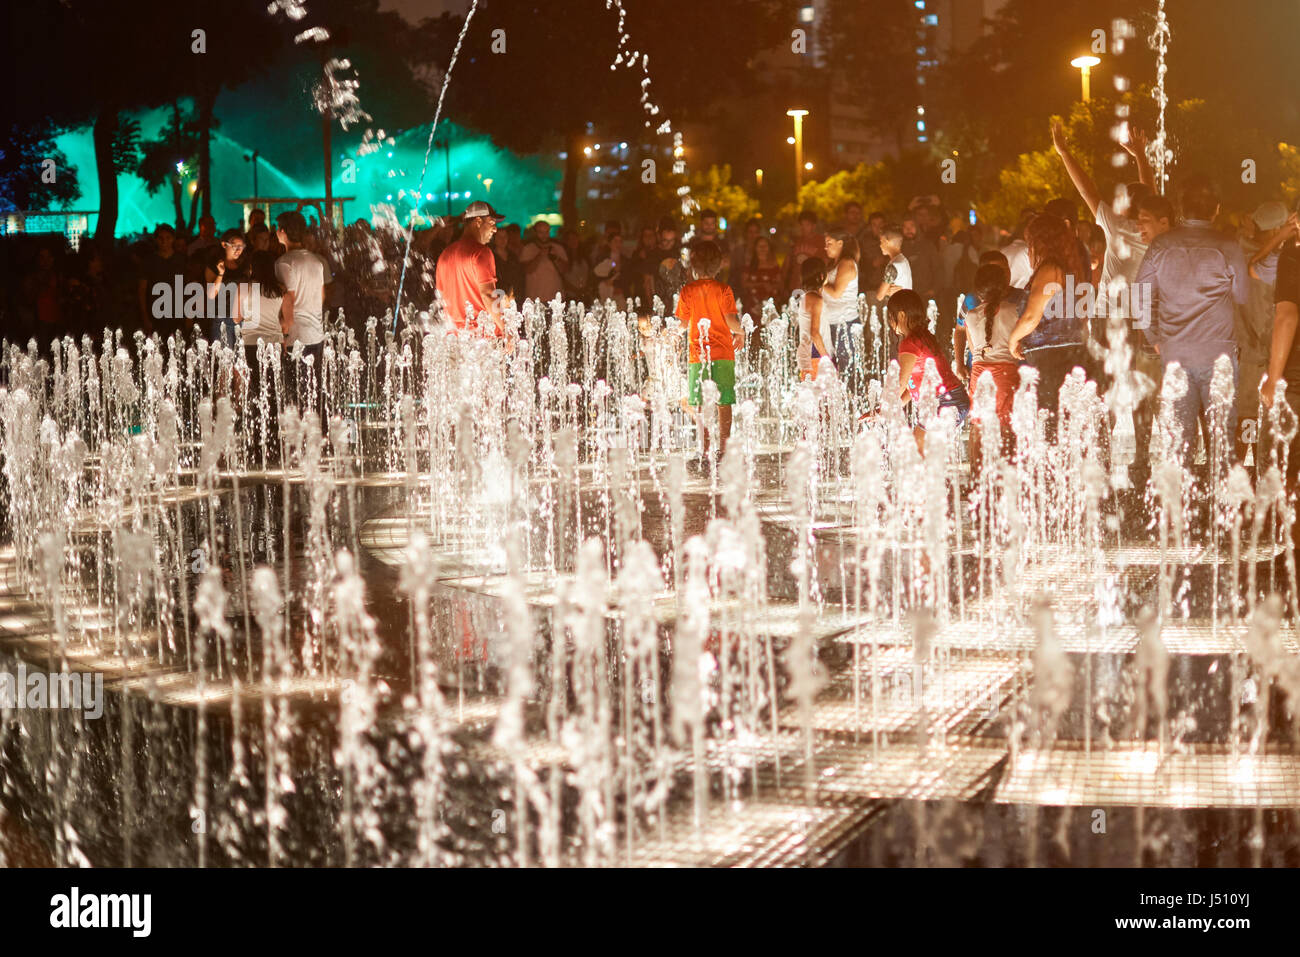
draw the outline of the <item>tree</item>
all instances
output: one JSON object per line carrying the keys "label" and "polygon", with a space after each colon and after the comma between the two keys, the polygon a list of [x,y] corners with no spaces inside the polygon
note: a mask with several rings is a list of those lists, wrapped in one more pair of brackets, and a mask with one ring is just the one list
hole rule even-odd
{"label": "tree", "polygon": [[[1077,193],[1051,143],[1050,126],[1055,117],[1046,117],[1033,143],[1034,148],[1021,154],[997,172],[991,182],[981,184],[975,205],[982,220],[1008,225],[1016,223],[1021,209],[1040,206],[1059,196],[1076,201]],[[1096,183],[1102,197],[1114,196],[1117,186],[1137,179],[1136,172],[1117,141],[1116,101],[1105,98],[1094,98],[1089,104],[1075,103],[1067,117],[1063,119],[1072,153]],[[1128,108],[1131,128],[1152,130],[1152,118],[1145,89],[1125,95],[1117,104]],[[1111,159],[1123,155],[1123,162],[1116,166]]]}
{"label": "tree", "polygon": [[[692,196],[698,205],[698,210],[711,209],[730,222],[740,223],[759,215],[759,202],[748,194],[744,187],[731,181],[732,173],[730,165],[715,166],[688,174]],[[664,206],[670,206],[673,197],[667,197]]]}
{"label": "tree", "polygon": [[1293,208],[1300,202],[1300,148],[1283,142],[1278,144],[1279,164],[1282,176],[1282,190],[1287,204]]}
{"label": "tree", "polygon": [[731,223],[743,222],[760,214],[760,202],[741,185],[732,181],[732,168],[728,165],[716,165],[682,174],[669,173],[658,175],[654,184],[641,184],[641,167],[635,158],[629,158],[628,168],[616,179],[617,200],[592,201],[586,205],[587,218],[598,222],[607,218],[652,225],[668,210],[678,217],[681,187],[689,186],[695,209],[687,221],[698,222],[699,212],[709,208]]}
{"label": "tree", "polygon": [[[117,219],[117,161],[121,159],[117,112],[147,99],[149,86],[156,82],[153,73],[141,70],[137,39],[145,31],[138,17],[154,11],[152,2],[137,14],[137,5],[129,13],[100,4],[67,4],[52,0],[33,0],[8,6],[5,59],[16,75],[33,78],[21,96],[10,96],[6,102],[16,123],[27,127],[54,124],[70,126],[92,120],[100,203],[96,240],[111,243]],[[50,70],[46,46],[30,41],[34,37],[57,37],[60,45],[60,69]]]}
{"label": "tree", "polygon": [[1197,97],[1172,104],[1168,112],[1169,141],[1175,157],[1169,172],[1169,191],[1176,195],[1180,177],[1193,172],[1209,176],[1218,188],[1224,211],[1251,211],[1266,199],[1276,198],[1276,185],[1285,178],[1282,163],[1285,156],[1274,141],[1261,130],[1248,124],[1248,118],[1242,117],[1235,123],[1230,136],[1225,136],[1221,118],[1210,103]]}
{"label": "tree", "polygon": [[[1091,50],[1096,29],[1102,28],[1107,49],[1102,66],[1094,70],[1091,89],[1095,98],[1111,89],[1113,79],[1123,75],[1133,89],[1154,78],[1153,60],[1144,38],[1150,31],[1151,14],[1123,0],[1005,0],[981,37],[966,48],[948,51],[927,83],[929,106],[948,150],[958,149],[964,171],[969,160],[988,159],[978,170],[984,188],[998,180],[999,171],[1013,165],[1019,155],[1033,150],[1042,142],[1048,116],[1068,110],[1080,97],[1079,71],[1069,65],[1072,58]],[[1125,41],[1123,52],[1113,52],[1112,21],[1126,17],[1138,35]]]}
{"label": "tree", "polygon": [[378,0],[322,0],[312,6],[313,22],[324,33],[313,33],[303,50],[316,54],[318,75],[312,89],[314,104],[321,117],[323,172],[327,202],[333,195],[334,162],[333,137],[336,126],[344,130],[373,120],[370,110],[379,113],[375,94],[383,95],[383,125],[389,129],[426,122],[437,95],[421,81],[428,76],[422,66],[432,49],[439,49],[454,20],[449,15],[427,20],[413,30],[398,13],[378,10]]}
{"label": "tree", "polygon": [[[981,220],[1010,226],[1017,222],[1021,210],[1027,208],[1040,208],[1054,198],[1074,196],[1074,188],[1059,158],[1051,147],[1021,155],[1013,166],[1002,169],[998,175],[998,189],[986,200],[975,204]],[[1081,165],[1088,166],[1081,155]]]}
{"label": "tree", "polygon": [[833,223],[840,220],[845,205],[851,200],[862,204],[866,212],[881,211],[889,217],[896,216],[913,197],[941,193],[941,167],[927,150],[907,150],[896,156],[890,156],[875,164],[860,164],[853,169],[840,171],[824,180],[807,183],[801,189],[798,203],[787,204],[779,214],[784,217],[792,217],[802,210],[811,210],[822,222]]}
{"label": "tree", "polygon": [[862,203],[865,209],[893,209],[907,200],[896,193],[890,167],[883,162],[873,164],[860,164],[853,169],[840,171],[823,180],[805,183],[799,193],[798,203],[787,204],[781,211],[781,217],[790,218],[805,210],[812,211],[822,222],[837,222],[842,214],[844,206],[851,200]]}
{"label": "tree", "polygon": [[[265,0],[228,0],[222,5],[220,15],[195,16],[188,12],[184,21],[191,24],[189,56],[181,58],[182,92],[195,100],[198,143],[198,192],[203,216],[211,215],[211,133],[216,124],[215,112],[217,99],[223,89],[235,87],[268,68],[273,60],[286,56],[300,37],[312,28],[313,21],[277,17],[277,3],[266,4]],[[199,28],[204,32],[201,38],[195,35]]]}
{"label": "tree", "polygon": [[[282,28],[269,16],[264,0],[231,0],[221,6],[161,0],[136,0],[132,4],[68,3],[57,0],[34,0],[8,6],[5,60],[20,75],[40,79],[7,101],[18,123],[92,123],[100,204],[96,241],[112,242],[117,222],[117,175],[130,165],[134,151],[128,147],[133,130],[120,119],[126,111],[159,106],[183,96],[194,96],[198,108],[200,180],[205,210],[210,202],[207,139],[218,91],[262,69],[289,44]],[[33,37],[57,37],[60,49],[59,69],[50,69],[47,47],[29,40]],[[141,42],[148,38],[148,58],[141,57]]]}
{"label": "tree", "polygon": [[56,129],[48,124],[11,124],[0,138],[0,210],[50,209],[70,203],[82,194],[75,171],[70,168],[66,155],[55,147]]}
{"label": "tree", "polygon": [[156,138],[140,144],[142,157],[136,169],[137,174],[145,183],[151,195],[167,184],[171,187],[174,209],[176,229],[182,233],[191,231],[195,223],[198,192],[194,194],[188,223],[183,208],[183,189],[184,181],[197,164],[200,134],[197,116],[190,107],[182,108],[179,100],[172,102],[170,115]]}

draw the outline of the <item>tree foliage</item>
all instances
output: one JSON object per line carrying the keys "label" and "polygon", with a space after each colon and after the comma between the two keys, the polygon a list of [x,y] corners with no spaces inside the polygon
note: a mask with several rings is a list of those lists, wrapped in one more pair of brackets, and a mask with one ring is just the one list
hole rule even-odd
{"label": "tree foliage", "polygon": [[758,215],[760,206],[758,200],[750,195],[742,185],[732,182],[732,170],[730,165],[722,165],[691,173],[689,178],[692,196],[698,204],[699,210],[711,209],[732,223],[741,223]]}
{"label": "tree foliage", "polygon": [[1278,144],[1279,164],[1282,175],[1282,189],[1286,203],[1294,209],[1300,201],[1300,147],[1283,142]]}
{"label": "tree foliage", "polygon": [[[172,196],[176,229],[188,231],[194,224],[186,219],[183,204],[183,185],[197,165],[201,134],[197,116],[191,106],[182,107],[178,100],[172,104],[168,118],[156,137],[141,143],[141,158],[136,171],[152,195],[165,185],[169,186]],[[192,208],[190,220],[195,218]]]}
{"label": "tree foliage", "polygon": [[[205,203],[209,202],[206,137],[212,122],[212,105],[219,91],[254,76],[294,46],[290,35],[301,28],[272,17],[264,0],[229,0],[219,8],[186,0],[135,0],[130,4],[33,0],[8,6],[4,53],[6,62],[17,75],[32,78],[22,94],[6,101],[17,124],[33,126],[51,122],[71,126],[93,121],[100,203],[97,239],[112,240],[117,217],[117,175],[132,168],[140,156],[139,129],[121,118],[127,111],[157,107],[181,97],[194,97],[200,104],[200,177]],[[36,37],[57,37],[59,55],[57,66],[51,61],[48,45],[31,41]]]}
{"label": "tree foliage", "polygon": [[782,217],[792,217],[802,210],[812,211],[822,222],[834,222],[838,220],[846,203],[852,200],[862,203],[867,210],[895,208],[901,200],[895,184],[891,165],[881,162],[874,164],[860,164],[853,169],[840,171],[823,180],[805,183],[799,193],[798,204],[789,204],[781,210]]}
{"label": "tree foliage", "polygon": [[[66,155],[55,147],[56,130],[48,124],[10,124],[0,137],[0,210],[38,210],[65,207],[82,194],[75,172],[69,165]],[[46,160],[53,161],[53,182],[45,182]]]}
{"label": "tree foliage", "polygon": [[[1112,197],[1120,185],[1138,179],[1135,167],[1120,145],[1119,138],[1124,132],[1117,117],[1116,106],[1128,110],[1130,133],[1139,129],[1153,130],[1154,118],[1143,107],[1147,101],[1144,90],[1116,100],[1099,96],[1086,104],[1077,101],[1063,121],[1071,151],[1081,166],[1094,180],[1102,197]],[[1052,199],[1062,197],[1078,202],[1078,195],[1051,143],[1050,124],[1058,117],[1049,117],[1043,121],[1031,149],[997,171],[995,181],[984,185],[974,205],[982,220],[1008,225],[1016,223],[1022,208],[1039,208]]]}

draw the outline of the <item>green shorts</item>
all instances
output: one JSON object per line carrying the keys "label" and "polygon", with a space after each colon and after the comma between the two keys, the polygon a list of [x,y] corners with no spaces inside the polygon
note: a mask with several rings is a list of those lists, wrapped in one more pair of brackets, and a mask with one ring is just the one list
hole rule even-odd
{"label": "green shorts", "polygon": [[735,369],[734,360],[724,360],[716,359],[711,361],[707,373],[703,363],[690,363],[688,367],[688,404],[697,407],[702,405],[702,393],[701,380],[705,378],[710,379],[716,384],[720,392],[719,405],[729,406],[735,404]]}

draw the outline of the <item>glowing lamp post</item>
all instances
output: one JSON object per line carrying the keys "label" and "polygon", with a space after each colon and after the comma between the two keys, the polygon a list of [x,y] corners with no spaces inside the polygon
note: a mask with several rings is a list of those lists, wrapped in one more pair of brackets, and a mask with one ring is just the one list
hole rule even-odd
{"label": "glowing lamp post", "polygon": [[802,134],[803,117],[807,115],[809,111],[804,109],[789,109],[786,114],[793,118],[794,126],[795,167],[796,177],[796,202],[803,183],[804,164],[803,157]]}
{"label": "glowing lamp post", "polygon": [[1074,58],[1070,65],[1081,70],[1081,81],[1082,101],[1087,104],[1090,100],[1090,69],[1100,63],[1100,59],[1093,55],[1085,55]]}

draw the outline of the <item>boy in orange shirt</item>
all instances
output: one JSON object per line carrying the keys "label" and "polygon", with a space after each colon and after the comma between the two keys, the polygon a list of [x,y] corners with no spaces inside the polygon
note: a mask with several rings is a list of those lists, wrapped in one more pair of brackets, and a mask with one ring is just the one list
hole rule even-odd
{"label": "boy in orange shirt", "polygon": [[[735,393],[735,349],[744,341],[732,289],[715,279],[723,263],[722,251],[714,241],[704,240],[691,245],[690,266],[694,279],[683,287],[679,295],[675,314],[688,331],[688,404],[696,411],[702,404],[702,379],[711,379],[719,388],[719,453],[723,452],[730,432]],[[708,452],[708,434],[701,428],[704,453]],[[707,332],[702,332],[700,323],[708,321]]]}

